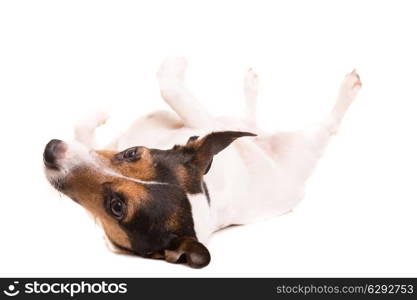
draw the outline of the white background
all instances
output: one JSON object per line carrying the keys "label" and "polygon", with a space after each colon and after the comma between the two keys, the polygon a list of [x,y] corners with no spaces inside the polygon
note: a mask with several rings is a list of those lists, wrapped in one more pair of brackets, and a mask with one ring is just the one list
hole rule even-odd
{"label": "white background", "polygon": [[[325,276],[417,276],[416,214],[417,210],[416,175],[417,25],[415,1],[204,1],[0,1],[0,124],[1,132],[0,276]],[[44,145],[52,138],[70,139],[75,121],[100,107],[112,114],[108,126],[98,131],[102,145],[141,114],[166,106],[160,98],[155,74],[162,58],[174,55],[185,56],[189,63],[187,80],[191,89],[213,114],[239,115],[243,110],[242,78],[245,70],[252,66],[260,76],[259,116],[264,127],[270,130],[302,127],[322,118],[332,106],[339,83],[346,73],[357,67],[363,82],[363,89],[347,115],[338,136],[333,139],[308,185],[306,197],[294,212],[262,223],[231,228],[215,234],[208,245],[213,258],[209,267],[199,270],[164,262],[113,254],[108,251],[97,228],[82,209],[53,190],[43,176],[42,153]]]}

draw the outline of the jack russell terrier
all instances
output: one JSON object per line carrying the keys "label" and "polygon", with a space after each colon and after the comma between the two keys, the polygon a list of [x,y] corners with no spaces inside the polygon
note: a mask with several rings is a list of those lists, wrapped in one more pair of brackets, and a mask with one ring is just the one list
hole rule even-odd
{"label": "jack russell terrier", "polygon": [[106,150],[93,150],[95,129],[106,121],[107,115],[100,114],[79,124],[75,130],[75,141],[70,143],[54,139],[47,144],[43,154],[46,177],[53,186],[86,209],[101,225],[109,242],[114,248],[144,257],[162,259],[172,263],[185,263],[194,268],[202,268],[210,263],[210,254],[205,245],[213,232],[231,225],[248,223],[289,212],[299,203],[304,194],[305,183],[332,135],[336,132],[343,117],[361,87],[361,82],[355,70],[349,73],[342,82],[337,100],[327,119],[313,128],[294,132],[260,133],[256,125],[255,113],[258,88],[258,77],[251,69],[247,72],[244,83],[247,113],[243,119],[216,118],[209,114],[188,91],[184,82],[186,63],[183,58],[171,58],[164,61],[159,69],[158,76],[162,97],[174,112],[157,111],[139,119],[122,135],[113,141]]}

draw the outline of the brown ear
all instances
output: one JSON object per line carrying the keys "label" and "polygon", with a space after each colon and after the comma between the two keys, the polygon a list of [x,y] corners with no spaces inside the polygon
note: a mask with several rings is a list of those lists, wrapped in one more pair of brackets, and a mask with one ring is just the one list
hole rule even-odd
{"label": "brown ear", "polygon": [[206,247],[194,238],[190,237],[183,237],[181,238],[177,238],[172,241],[169,248],[165,250],[165,260],[172,263],[185,263],[193,268],[202,268],[208,265],[211,259],[210,254]]}
{"label": "brown ear", "polygon": [[256,136],[256,134],[251,133],[247,132],[233,131],[223,131],[221,132],[214,132],[207,135],[200,139],[191,141],[187,144],[193,147],[195,151],[193,162],[197,167],[200,170],[206,174],[213,158],[213,156],[217,154],[228,146],[235,140],[240,137],[249,136]]}

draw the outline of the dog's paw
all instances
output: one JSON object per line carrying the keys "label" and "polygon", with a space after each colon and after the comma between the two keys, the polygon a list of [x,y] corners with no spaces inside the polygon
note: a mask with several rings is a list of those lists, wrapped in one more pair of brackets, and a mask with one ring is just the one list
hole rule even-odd
{"label": "dog's paw", "polygon": [[109,117],[107,113],[103,111],[97,111],[88,115],[88,116],[76,123],[74,130],[74,138],[79,142],[92,149],[95,145],[94,140],[94,136],[96,128],[106,123]]}
{"label": "dog's paw", "polygon": [[103,111],[98,111],[91,113],[81,120],[75,126],[81,130],[85,128],[91,130],[103,125],[108,121],[109,115],[107,112]]}
{"label": "dog's paw", "polygon": [[258,91],[258,86],[259,82],[258,75],[254,72],[252,68],[250,68],[246,73],[244,80],[244,88],[246,93],[257,93]]}
{"label": "dog's paw", "polygon": [[91,118],[90,120],[91,124],[95,127],[97,127],[101,126],[105,124],[109,118],[109,114],[107,112],[103,111],[100,111],[93,113],[90,118]]}
{"label": "dog's paw", "polygon": [[183,81],[185,76],[185,72],[187,65],[185,58],[181,57],[169,57],[164,60],[160,66],[157,75],[160,82],[174,81],[173,82]]}
{"label": "dog's paw", "polygon": [[342,81],[340,89],[340,95],[352,100],[355,98],[362,85],[360,78],[356,70],[353,70],[353,71],[346,75],[345,79]]}

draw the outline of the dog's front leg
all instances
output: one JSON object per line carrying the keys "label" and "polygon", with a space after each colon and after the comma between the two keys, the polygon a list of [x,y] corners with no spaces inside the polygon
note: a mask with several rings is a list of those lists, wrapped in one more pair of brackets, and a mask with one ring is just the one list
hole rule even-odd
{"label": "dog's front leg", "polygon": [[90,148],[95,148],[95,132],[96,128],[102,125],[106,122],[108,118],[108,114],[104,112],[98,112],[78,122],[74,130],[74,136],[75,140],[81,143]]}
{"label": "dog's front leg", "polygon": [[179,116],[183,121],[186,126],[193,128],[206,128],[215,126],[215,118],[210,115],[198,101],[188,90],[185,85],[185,78],[186,60],[183,58],[167,58],[161,65],[158,72],[158,76],[160,87],[162,97],[165,101]]}

